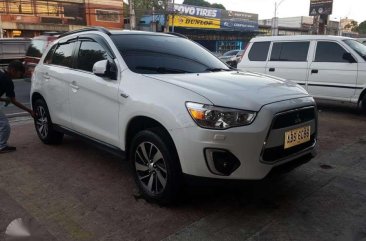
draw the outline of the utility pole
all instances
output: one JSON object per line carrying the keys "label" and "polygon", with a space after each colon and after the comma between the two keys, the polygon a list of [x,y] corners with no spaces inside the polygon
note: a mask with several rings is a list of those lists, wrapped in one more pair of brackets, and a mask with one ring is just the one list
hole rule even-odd
{"label": "utility pole", "polygon": [[2,15],[0,12],[0,38],[1,38],[5,37],[3,35],[3,24],[2,19]]}
{"label": "utility pole", "polygon": [[135,15],[134,0],[128,0],[129,4],[130,20],[130,30],[134,30],[136,27],[136,19]]}
{"label": "utility pole", "polygon": [[275,2],[275,6],[274,17],[272,21],[272,36],[277,36],[279,31],[278,30],[278,19],[277,15],[278,13],[278,9],[282,2],[286,0],[281,0],[281,1],[277,3],[278,2]]}

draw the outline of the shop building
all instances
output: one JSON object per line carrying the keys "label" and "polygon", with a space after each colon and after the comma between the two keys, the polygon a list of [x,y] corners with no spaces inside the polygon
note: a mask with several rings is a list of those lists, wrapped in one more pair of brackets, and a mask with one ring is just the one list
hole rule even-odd
{"label": "shop building", "polygon": [[57,0],[53,1],[37,0],[0,0],[0,28],[2,29],[3,37],[33,37],[41,34],[44,32],[63,32],[81,28],[87,26],[101,26],[112,29],[123,29],[123,0],[105,0],[101,1],[93,0]]}

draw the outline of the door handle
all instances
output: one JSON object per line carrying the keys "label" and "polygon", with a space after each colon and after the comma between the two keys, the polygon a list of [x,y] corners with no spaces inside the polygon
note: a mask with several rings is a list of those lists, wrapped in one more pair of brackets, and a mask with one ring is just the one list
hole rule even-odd
{"label": "door handle", "polygon": [[47,72],[43,74],[43,78],[47,80],[51,79],[50,78],[49,74]]}
{"label": "door handle", "polygon": [[312,69],[311,72],[311,74],[318,74],[318,70],[316,69]]}
{"label": "door handle", "polygon": [[78,90],[79,89],[79,85],[78,87],[75,81],[72,82],[72,84],[71,82],[69,86],[74,89]]}
{"label": "door handle", "polygon": [[124,92],[122,92],[121,91],[120,96],[124,98],[128,98],[130,96]]}
{"label": "door handle", "polygon": [[269,68],[269,72],[275,72],[275,68]]}

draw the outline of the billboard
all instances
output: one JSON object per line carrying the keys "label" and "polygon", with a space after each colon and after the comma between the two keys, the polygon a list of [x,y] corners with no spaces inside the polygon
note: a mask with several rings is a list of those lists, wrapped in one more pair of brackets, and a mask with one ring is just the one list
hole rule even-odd
{"label": "billboard", "polygon": [[333,4],[333,0],[310,0],[310,7],[309,16],[325,15],[329,15],[332,14]]}
{"label": "billboard", "polygon": [[[258,14],[246,13],[244,12],[230,11],[219,9],[196,6],[181,4],[174,4],[169,5],[170,11],[175,11],[174,26],[183,27],[195,28],[218,29],[228,30],[245,31],[254,31],[258,30]],[[169,24],[172,25],[172,17],[170,16]]]}
{"label": "billboard", "polygon": [[[174,18],[174,26],[180,27],[195,28],[214,29],[219,29],[220,27],[220,19],[212,19],[195,17],[187,16],[177,16],[177,14]],[[172,16],[169,16],[169,25],[171,26],[173,22]]]}

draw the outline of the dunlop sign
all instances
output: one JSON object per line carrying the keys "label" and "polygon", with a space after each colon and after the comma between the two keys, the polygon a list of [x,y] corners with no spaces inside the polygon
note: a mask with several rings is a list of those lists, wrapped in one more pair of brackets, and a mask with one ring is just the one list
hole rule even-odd
{"label": "dunlop sign", "polygon": [[[187,16],[175,16],[174,19],[174,25],[178,27],[198,28],[213,29],[219,29],[220,27],[220,19],[214,19],[202,18]],[[173,21],[172,20],[172,16],[169,16],[169,25],[172,25]]]}

